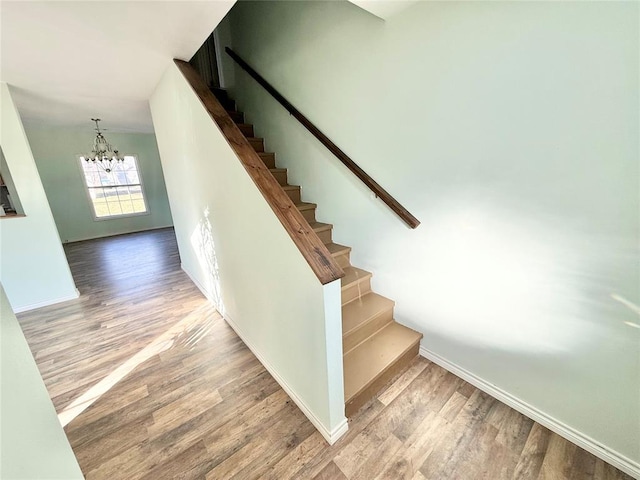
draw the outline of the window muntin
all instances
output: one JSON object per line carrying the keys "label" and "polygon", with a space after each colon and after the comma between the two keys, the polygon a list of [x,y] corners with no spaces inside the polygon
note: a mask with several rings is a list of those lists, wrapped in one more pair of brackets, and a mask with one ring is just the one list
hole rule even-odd
{"label": "window muntin", "polygon": [[107,172],[95,162],[79,159],[80,164],[95,218],[100,219],[146,214],[148,210],[136,157],[127,155],[122,162],[117,164],[111,172]]}

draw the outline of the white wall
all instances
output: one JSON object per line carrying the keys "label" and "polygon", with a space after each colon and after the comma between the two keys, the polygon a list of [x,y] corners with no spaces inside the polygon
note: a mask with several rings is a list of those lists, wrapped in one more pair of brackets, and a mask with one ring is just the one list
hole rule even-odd
{"label": "white wall", "polygon": [[167,71],[150,100],[151,109],[166,181],[183,268],[216,304],[221,313],[326,437],[332,439],[346,428],[342,379],[340,289],[338,281],[322,286],[287,233],[176,66]]}
{"label": "white wall", "polygon": [[0,278],[14,311],[21,311],[75,298],[78,296],[42,184],[31,151],[19,114],[12,100],[10,87],[3,83],[0,87],[0,106],[1,110],[0,143],[24,212],[26,216],[20,218],[0,217]]}
{"label": "white wall", "polygon": [[638,120],[639,6],[638,2],[419,2],[384,23],[346,2],[239,2],[230,13],[234,49],[423,223],[416,231],[410,230],[240,69],[236,68],[235,98],[282,167],[289,168],[290,183],[303,184],[302,199],[319,203],[318,220],[333,223],[335,241],[353,246],[353,264],[374,271],[373,289],[396,300],[396,319],[424,333],[423,353],[462,370],[540,413],[560,430],[571,431],[612,462],[640,475],[640,275],[637,250],[640,227]]}
{"label": "white wall", "polygon": [[127,155],[136,155],[148,206],[149,214],[95,221],[76,156],[85,154],[91,150],[95,133],[88,124],[88,129],[79,129],[56,127],[47,128],[43,127],[26,126],[27,135],[62,242],[76,241],[170,226],[172,222],[163,174],[154,134],[107,132],[105,135],[110,143],[118,148],[121,153]]}
{"label": "white wall", "polygon": [[0,478],[16,480],[49,479],[84,479],[80,468],[58,419],[55,410],[22,331],[9,303],[2,284],[0,284],[0,416],[2,420],[0,424]]}

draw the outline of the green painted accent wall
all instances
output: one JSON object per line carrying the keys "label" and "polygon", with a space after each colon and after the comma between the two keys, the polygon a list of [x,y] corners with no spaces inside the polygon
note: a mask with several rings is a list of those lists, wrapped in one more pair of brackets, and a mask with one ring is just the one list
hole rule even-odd
{"label": "green painted accent wall", "polygon": [[90,152],[95,134],[90,128],[84,129],[30,127],[28,124],[25,128],[42,182],[62,241],[69,242],[170,226],[172,222],[163,173],[154,134],[120,133],[106,131],[105,136],[110,143],[118,148],[121,153],[136,155],[141,172],[149,210],[149,214],[129,217],[104,220],[94,220],[76,156]]}

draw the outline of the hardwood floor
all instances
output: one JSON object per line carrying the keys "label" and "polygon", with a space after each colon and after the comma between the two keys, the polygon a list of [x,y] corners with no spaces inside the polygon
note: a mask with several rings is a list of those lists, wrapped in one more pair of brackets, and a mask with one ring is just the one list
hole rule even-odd
{"label": "hardwood floor", "polygon": [[58,412],[62,412],[91,388],[81,407],[86,407],[65,428],[86,479],[330,479],[630,479],[626,475],[532,421],[427,360],[421,358],[351,419],[348,434],[330,447],[180,269],[173,230],[169,229],[66,245],[66,251],[81,297],[77,300],[18,315]]}

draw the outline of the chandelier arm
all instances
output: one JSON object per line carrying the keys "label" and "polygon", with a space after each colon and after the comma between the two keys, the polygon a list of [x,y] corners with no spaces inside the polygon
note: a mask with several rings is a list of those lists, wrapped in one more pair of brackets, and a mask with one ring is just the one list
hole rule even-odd
{"label": "chandelier arm", "polygon": [[[124,156],[120,156],[119,152],[106,140],[99,125],[101,119],[97,118],[90,119],[95,123],[96,138],[94,140],[93,151],[93,155],[84,157],[87,162],[91,161],[95,163],[97,162],[109,174],[117,164],[124,162]],[[108,163],[107,167],[104,166]]]}

